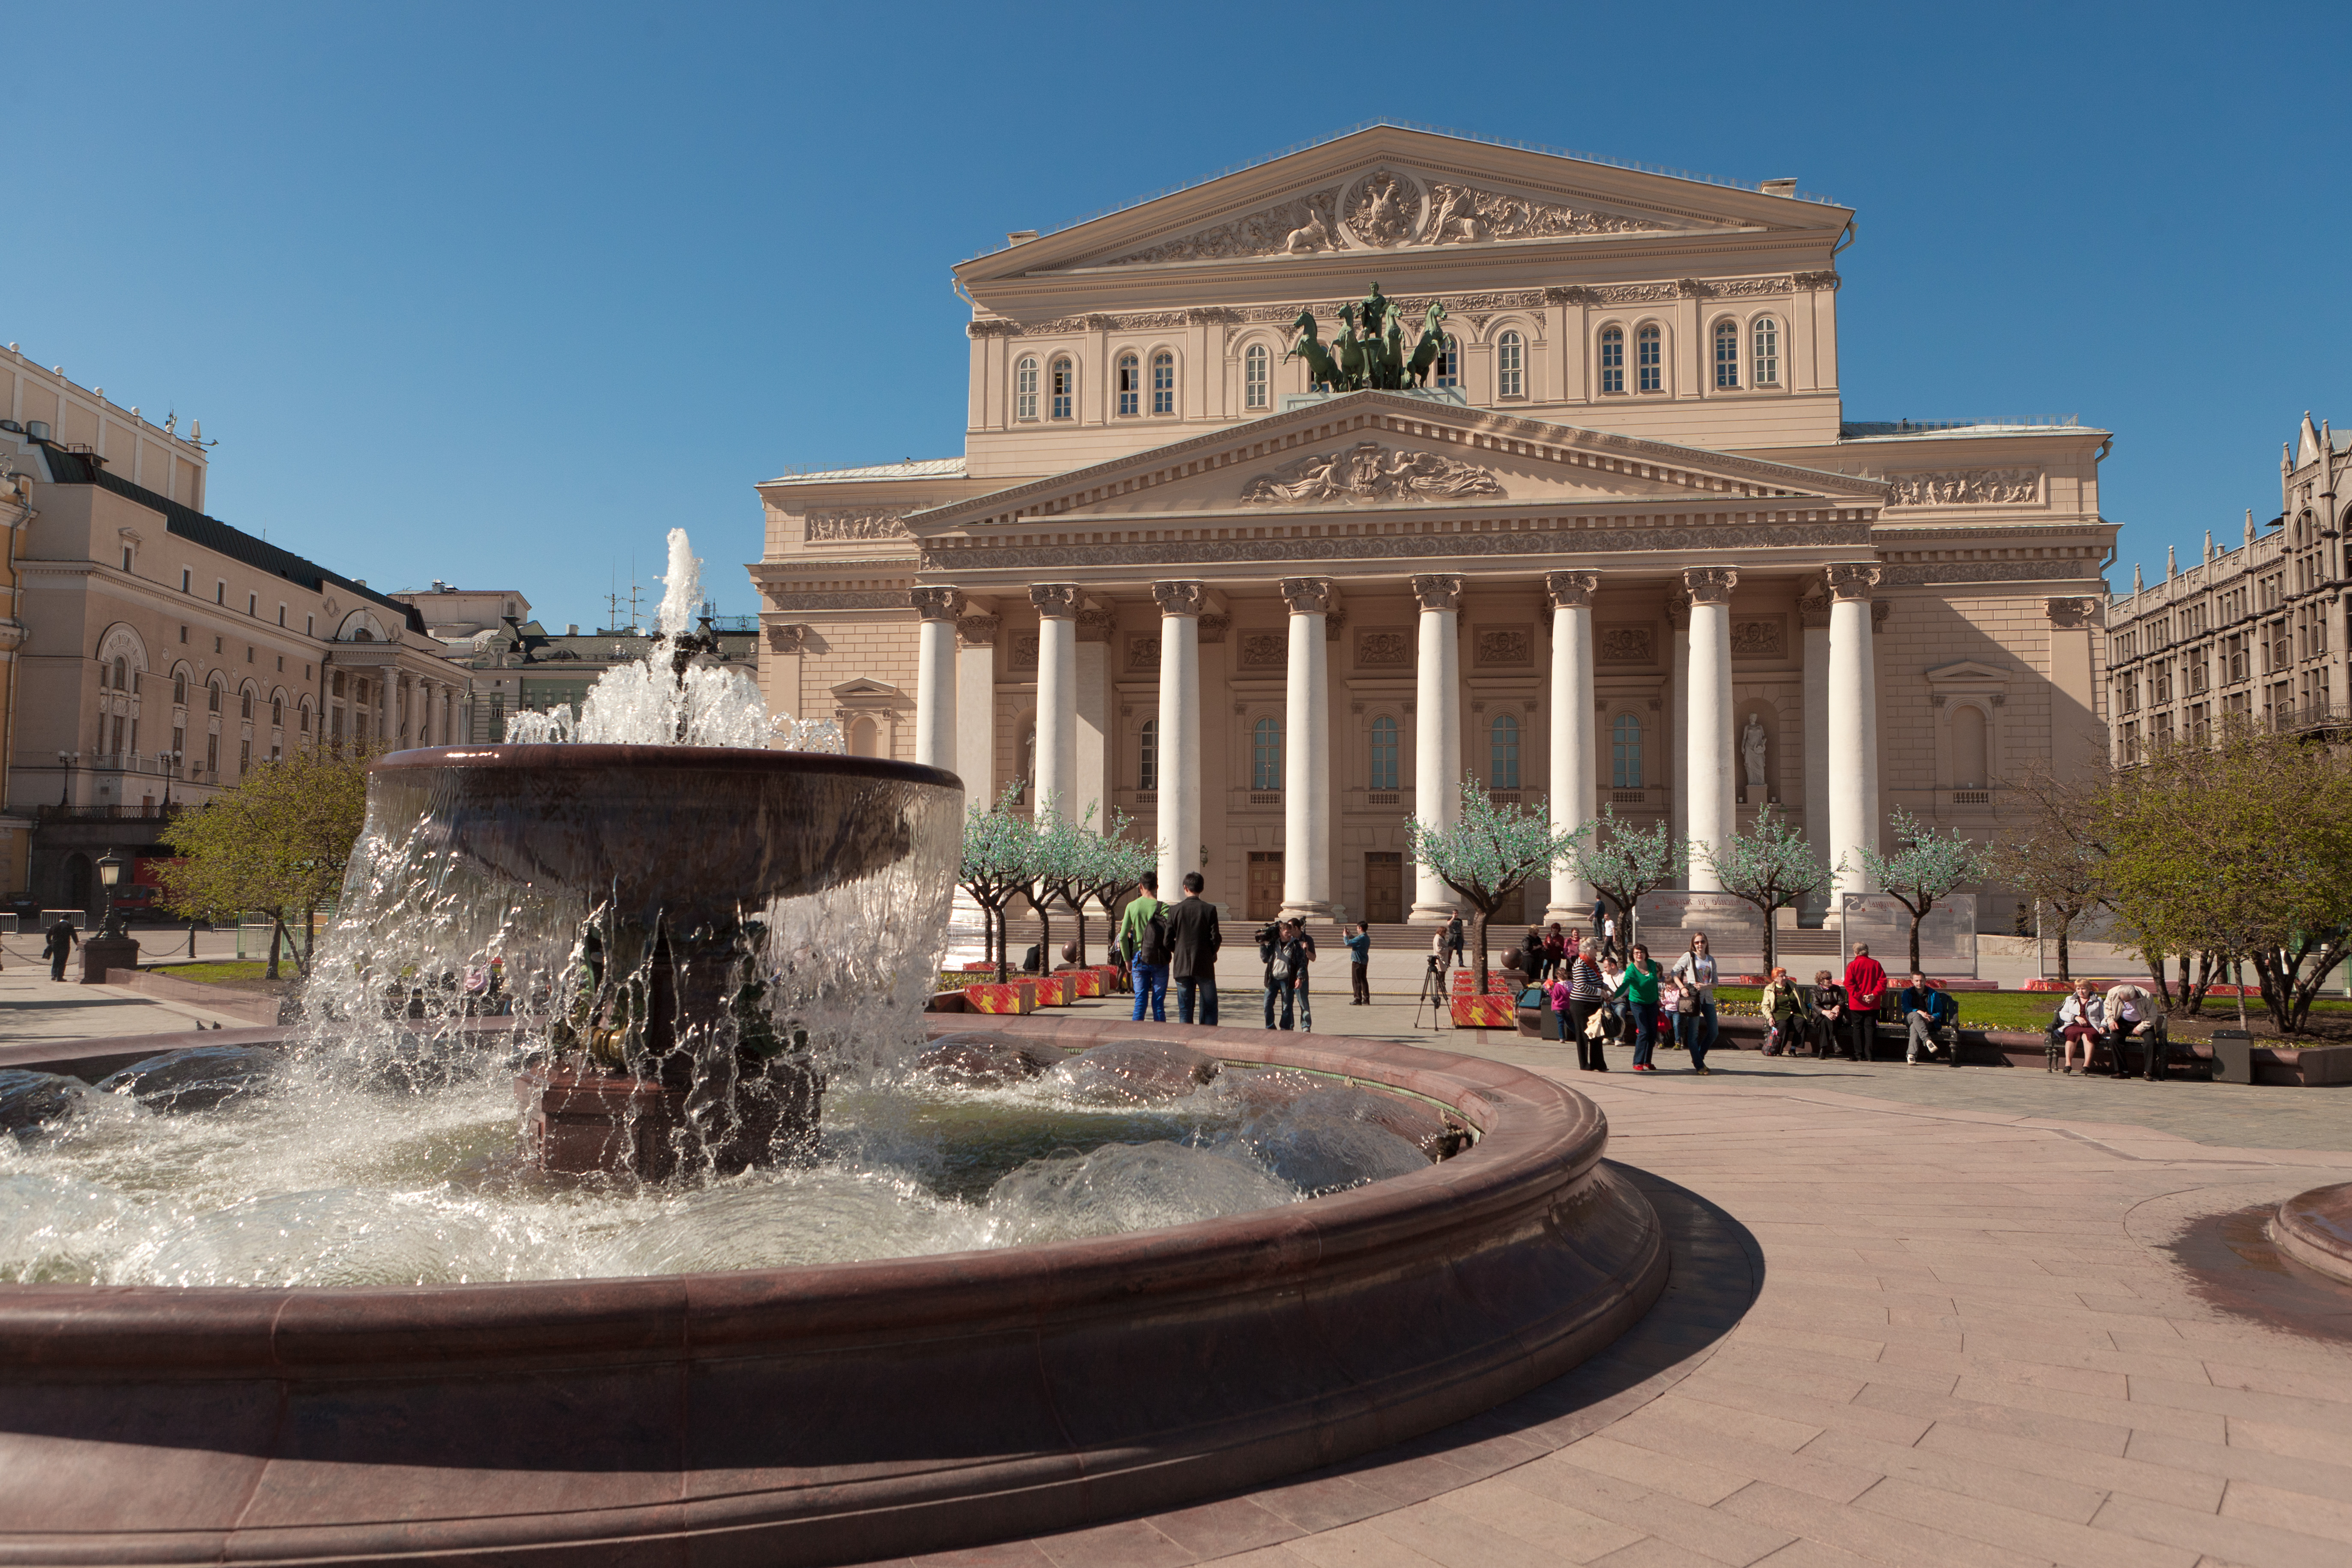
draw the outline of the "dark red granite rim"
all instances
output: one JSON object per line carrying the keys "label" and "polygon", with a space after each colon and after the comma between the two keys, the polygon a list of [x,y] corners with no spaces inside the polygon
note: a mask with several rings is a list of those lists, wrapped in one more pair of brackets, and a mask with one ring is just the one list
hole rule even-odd
{"label": "dark red granite rim", "polygon": [[370,764],[370,772],[488,766],[535,771],[670,770],[683,772],[823,773],[963,788],[959,774],[927,765],[842,753],[724,747],[690,747],[593,743],[504,743],[403,750],[388,753]]}
{"label": "dark red granite rim", "polygon": [[2269,1227],[2279,1249],[2300,1264],[2341,1283],[2352,1284],[2352,1182],[2308,1190],[2281,1202]]}
{"label": "dark red granite rim", "polygon": [[0,1562],[338,1558],[358,1562],[561,1547],[583,1563],[671,1559],[824,1564],[1024,1536],[1186,1500],[1331,1463],[1461,1419],[1559,1375],[1637,1321],[1664,1286],[1665,1250],[1650,1205],[1601,1162],[1607,1125],[1595,1106],[1562,1086],[1492,1060],[1336,1037],[1072,1019],[988,1019],[988,1026],[1074,1048],[1114,1039],[1170,1038],[1229,1059],[1334,1074],[1441,1100],[1481,1133],[1455,1160],[1348,1194],[1182,1226],[1028,1248],[733,1274],[379,1290],[0,1286],[0,1465],[21,1483],[0,1491]]}

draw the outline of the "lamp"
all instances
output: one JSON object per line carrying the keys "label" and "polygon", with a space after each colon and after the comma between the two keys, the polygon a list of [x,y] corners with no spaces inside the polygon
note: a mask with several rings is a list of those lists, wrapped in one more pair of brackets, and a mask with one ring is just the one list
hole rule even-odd
{"label": "lamp", "polygon": [[117,907],[116,891],[128,861],[120,849],[110,848],[97,862],[100,882],[106,893],[106,914],[100,935],[109,939],[122,939],[127,935]]}

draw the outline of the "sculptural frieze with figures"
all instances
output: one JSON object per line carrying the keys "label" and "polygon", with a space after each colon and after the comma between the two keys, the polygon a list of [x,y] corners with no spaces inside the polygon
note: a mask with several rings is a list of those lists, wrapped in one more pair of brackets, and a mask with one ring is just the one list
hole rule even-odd
{"label": "sculptural frieze with figures", "polygon": [[1505,499],[1506,491],[1491,471],[1434,453],[1390,448],[1366,440],[1337,452],[1314,455],[1270,474],[1256,476],[1244,487],[1241,499],[1245,503],[1266,505],[1430,499]]}

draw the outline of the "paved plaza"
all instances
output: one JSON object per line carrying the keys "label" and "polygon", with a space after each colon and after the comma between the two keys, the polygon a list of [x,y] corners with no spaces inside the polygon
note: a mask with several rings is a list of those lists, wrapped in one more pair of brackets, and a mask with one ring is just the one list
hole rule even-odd
{"label": "paved plaza", "polygon": [[[2333,1092],[2061,1079],[2032,1070],[1763,1061],[1753,1053],[1718,1053],[1716,1073],[1580,1074],[1560,1048],[1503,1035],[1422,1034],[1425,1044],[1508,1059],[1589,1092],[1612,1118],[1612,1157],[1638,1171],[1675,1237],[1675,1276],[1659,1309],[1612,1352],[1499,1412],[1338,1470],[1166,1516],[928,1560],[965,1568],[1167,1568],[1211,1559],[1258,1568],[1525,1568],[1554,1563],[1824,1565],[2343,1568],[2352,1546],[2352,1316],[2277,1321],[2261,1268],[2242,1293],[2186,1267],[2171,1248],[2200,1220],[2265,1205],[2309,1186],[2352,1179],[2352,1101]],[[1410,1009],[1336,1004],[1317,1020],[1328,1030],[1409,1038]]]}

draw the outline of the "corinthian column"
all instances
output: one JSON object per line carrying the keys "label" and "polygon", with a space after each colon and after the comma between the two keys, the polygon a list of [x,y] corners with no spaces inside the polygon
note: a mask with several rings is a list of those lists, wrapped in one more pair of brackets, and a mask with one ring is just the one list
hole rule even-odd
{"label": "corinthian column", "polygon": [[1199,581],[1156,582],[1151,592],[1162,613],[1159,683],[1157,835],[1160,842],[1160,892],[1168,901],[1181,899],[1181,874],[1197,868],[1201,844],[1201,773],[1199,672],[1199,627],[1206,587]]}
{"label": "corinthian column", "polygon": [[[1553,616],[1549,733],[1549,826],[1555,834],[1577,827],[1596,816],[1596,777],[1591,599],[1600,581],[1597,573],[1559,572],[1547,574],[1546,588]],[[1569,867],[1556,867],[1553,873],[1547,921],[1574,924],[1591,901],[1588,885]]]}
{"label": "corinthian column", "polygon": [[[1412,576],[1412,586],[1420,605],[1415,721],[1415,816],[1433,831],[1451,827],[1459,817],[1458,790],[1461,779],[1457,609],[1464,579],[1452,574]],[[1409,918],[1415,922],[1444,922],[1457,913],[1453,890],[1427,867],[1416,867],[1415,900]]]}
{"label": "corinthian column", "polygon": [[965,615],[956,625],[957,655],[956,665],[957,693],[954,769],[964,781],[968,803],[992,808],[997,799],[996,747],[995,640],[1001,629],[1001,616],[990,613]]}
{"label": "corinthian column", "polygon": [[1726,848],[1736,833],[1729,599],[1738,579],[1736,572],[1719,567],[1685,570],[1683,578],[1692,599],[1687,677],[1687,756],[1688,835],[1692,844],[1689,885],[1693,890],[1720,891],[1722,883],[1705,856],[1706,847]]}
{"label": "corinthian column", "polygon": [[[912,591],[912,601],[919,616],[915,760],[918,763],[953,771],[956,764],[956,625],[965,601],[961,592],[951,587],[918,587]],[[986,781],[981,781],[981,792],[985,792]]]}
{"label": "corinthian column", "polygon": [[1326,919],[1330,911],[1330,795],[1326,626],[1333,597],[1332,584],[1325,578],[1284,579],[1280,588],[1289,610],[1284,778],[1285,843],[1283,914]]}
{"label": "corinthian column", "polygon": [[1041,615],[1037,684],[1035,813],[1041,819],[1052,814],[1073,818],[1080,808],[1076,799],[1076,619],[1082,593],[1076,584],[1033,585],[1029,595]]}
{"label": "corinthian column", "polygon": [[1875,892],[1875,883],[1863,868],[1862,850],[1876,847],[1879,808],[1875,712],[1876,696],[1872,642],[1872,592],[1881,574],[1877,566],[1867,563],[1828,566],[1824,574],[1831,597],[1826,704],[1828,723],[1829,855],[1836,874],[1833,888],[1837,894]]}

